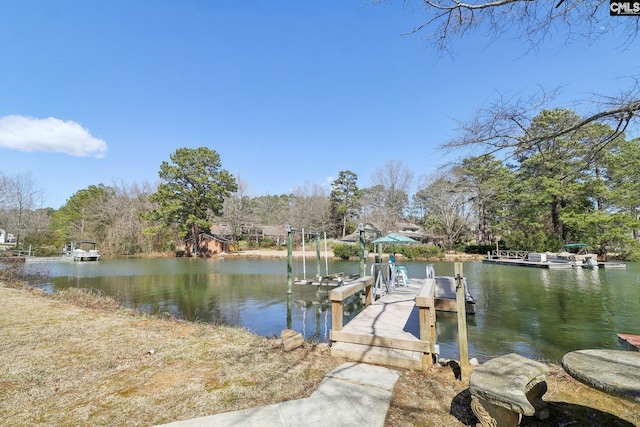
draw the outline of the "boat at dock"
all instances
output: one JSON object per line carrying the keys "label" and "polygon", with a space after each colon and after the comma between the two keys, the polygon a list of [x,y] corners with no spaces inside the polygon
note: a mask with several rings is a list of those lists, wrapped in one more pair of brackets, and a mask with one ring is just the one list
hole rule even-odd
{"label": "boat at dock", "polygon": [[76,241],[71,243],[63,249],[63,258],[65,258],[74,261],[98,261],[100,257],[99,249],[98,251],[97,247],[97,243],[92,241]]}
{"label": "boat at dock", "polygon": [[[589,253],[583,250],[586,245],[582,244],[572,244],[563,246],[563,251],[558,253],[550,252],[536,252],[505,250],[492,250],[482,262],[495,264],[531,267],[551,269],[561,269],[584,268],[592,269],[599,268],[626,268],[626,264],[622,262],[602,261],[598,260],[598,255],[593,253]],[[579,252],[571,253],[565,249],[580,248]]]}

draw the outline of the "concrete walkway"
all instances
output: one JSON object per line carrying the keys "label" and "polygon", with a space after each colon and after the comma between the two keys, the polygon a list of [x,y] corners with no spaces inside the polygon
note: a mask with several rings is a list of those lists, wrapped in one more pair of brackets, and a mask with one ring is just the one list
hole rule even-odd
{"label": "concrete walkway", "polygon": [[271,405],[165,424],[163,426],[180,427],[253,426],[258,427],[269,426],[315,426],[340,427],[383,426],[390,403],[393,388],[398,378],[398,373],[385,367],[356,363],[345,363],[327,374],[314,393],[308,398],[289,401]]}

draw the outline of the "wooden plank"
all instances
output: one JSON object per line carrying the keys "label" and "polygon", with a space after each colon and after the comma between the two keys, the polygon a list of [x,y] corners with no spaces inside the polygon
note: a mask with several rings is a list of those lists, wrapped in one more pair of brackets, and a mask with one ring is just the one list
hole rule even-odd
{"label": "wooden plank", "polygon": [[373,285],[374,278],[370,276],[365,276],[354,281],[346,283],[342,286],[333,289],[329,292],[328,296],[331,301],[342,301],[358,292],[362,290],[367,286]]}
{"label": "wooden plank", "polygon": [[415,299],[415,304],[419,307],[433,307],[434,305],[435,283],[435,279],[424,279],[422,286]]}
{"label": "wooden plank", "polygon": [[465,304],[466,299],[464,285],[463,264],[460,262],[454,262],[454,272],[456,279],[456,295],[457,307],[458,335],[460,356],[461,376],[461,380],[468,380],[470,371],[468,352],[467,331]]}
{"label": "wooden plank", "polygon": [[343,327],[343,318],[342,301],[332,301],[332,330],[340,331]]}
{"label": "wooden plank", "polygon": [[[435,304],[435,309],[438,311],[453,312],[457,312],[458,308],[457,301],[448,299],[441,299],[437,298],[434,300]],[[465,302],[465,310],[467,314],[475,314],[475,305],[468,302]]]}
{"label": "wooden plank", "polygon": [[[331,332],[331,340],[335,342],[332,347],[332,356],[344,357],[350,360],[420,370],[433,364],[433,354],[435,347],[435,323],[433,301],[428,295],[432,294],[430,287],[424,288],[424,281],[412,281],[407,286],[397,287],[390,293],[373,302],[355,317],[340,329],[334,327]],[[403,331],[415,307],[416,296],[424,290],[423,302],[426,306],[422,308],[428,326],[422,340],[408,332]],[[430,336],[433,339],[423,339]]]}
{"label": "wooden plank", "polygon": [[627,334],[621,333],[617,334],[619,340],[628,350],[635,351],[640,351],[640,335]]}
{"label": "wooden plank", "polygon": [[428,341],[421,341],[411,335],[412,339],[393,337],[387,337],[376,335],[365,334],[342,331],[331,331],[331,339],[334,341],[344,342],[390,348],[423,352],[430,352],[430,347],[431,343]]}
{"label": "wooden plank", "polygon": [[348,343],[338,343],[331,348],[331,355],[334,357],[342,357],[348,360],[409,369],[418,370],[422,370],[422,353],[402,350]]}

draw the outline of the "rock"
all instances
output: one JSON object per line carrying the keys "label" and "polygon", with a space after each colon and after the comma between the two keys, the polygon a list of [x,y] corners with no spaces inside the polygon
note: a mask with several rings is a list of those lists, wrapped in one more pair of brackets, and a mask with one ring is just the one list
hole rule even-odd
{"label": "rock", "polygon": [[300,333],[290,329],[286,329],[281,331],[281,337],[283,345],[285,351],[290,351],[302,346],[304,343],[304,339]]}
{"label": "rock", "polygon": [[319,343],[318,345],[317,343],[317,348],[318,352],[322,353],[323,352],[327,351],[329,348],[329,344],[327,343]]}

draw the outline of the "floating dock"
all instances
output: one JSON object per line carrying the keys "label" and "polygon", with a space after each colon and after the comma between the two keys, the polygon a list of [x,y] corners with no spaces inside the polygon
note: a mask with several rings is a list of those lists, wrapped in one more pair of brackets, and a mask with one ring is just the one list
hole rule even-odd
{"label": "floating dock", "polygon": [[523,259],[507,259],[499,258],[493,259],[486,258],[481,262],[486,263],[504,265],[520,266],[529,267],[552,269],[571,269],[579,266],[573,264],[567,263],[559,263],[544,261],[530,261]]}
{"label": "floating dock", "polygon": [[344,276],[344,273],[337,273],[326,276],[318,276],[311,279],[302,279],[294,278],[294,284],[301,285],[322,286],[335,287],[344,285],[357,279],[359,275]]}
{"label": "floating dock", "polygon": [[[531,261],[523,259],[506,259],[500,258],[494,259],[486,258],[481,262],[493,264],[519,266],[552,269],[561,269],[584,268],[591,268],[586,265],[558,262],[542,261]],[[597,264],[598,268],[609,269],[626,269],[626,264],[623,262],[598,262]]]}
{"label": "floating dock", "polygon": [[622,262],[613,262],[609,261],[607,262],[598,262],[598,266],[599,268],[610,269],[626,269],[626,263]]}

